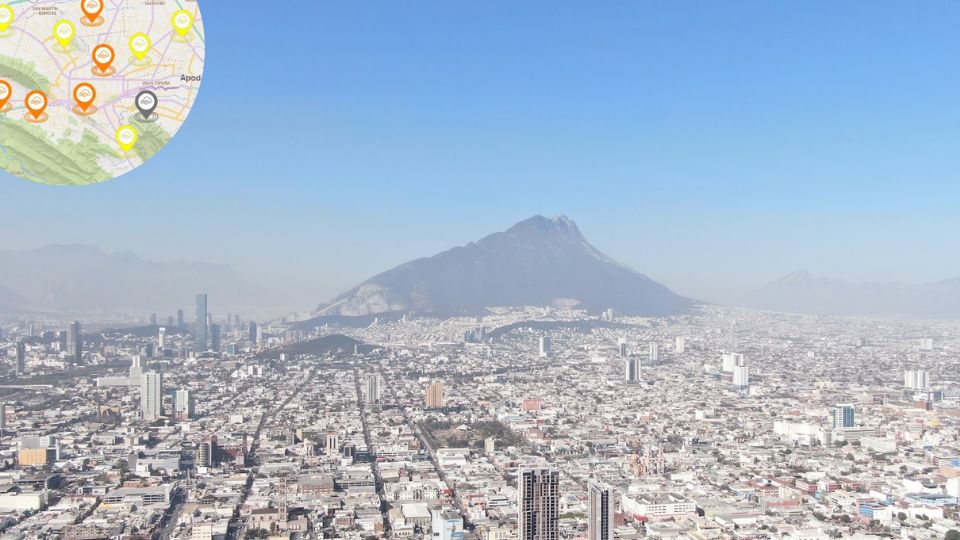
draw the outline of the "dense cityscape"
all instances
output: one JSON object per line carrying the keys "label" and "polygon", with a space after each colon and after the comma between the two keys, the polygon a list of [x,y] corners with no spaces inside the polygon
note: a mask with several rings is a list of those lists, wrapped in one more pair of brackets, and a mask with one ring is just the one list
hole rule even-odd
{"label": "dense cityscape", "polygon": [[348,539],[411,538],[507,540],[674,538],[956,538],[960,527],[960,388],[958,323],[929,320],[883,320],[788,314],[702,305],[687,315],[656,318],[625,317],[610,309],[598,316],[566,308],[502,308],[480,317],[431,318],[415,314],[256,321],[212,313],[216,299],[198,293],[194,306],[170,315],[145,315],[140,321],[28,319],[4,320],[0,337],[3,377],[0,411],[0,538]]}

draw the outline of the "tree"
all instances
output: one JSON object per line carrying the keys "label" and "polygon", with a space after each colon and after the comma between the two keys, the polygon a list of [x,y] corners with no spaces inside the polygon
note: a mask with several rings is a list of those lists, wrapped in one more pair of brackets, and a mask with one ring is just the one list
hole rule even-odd
{"label": "tree", "polygon": [[960,540],[960,531],[953,529],[951,529],[945,534],[944,539],[945,540]]}

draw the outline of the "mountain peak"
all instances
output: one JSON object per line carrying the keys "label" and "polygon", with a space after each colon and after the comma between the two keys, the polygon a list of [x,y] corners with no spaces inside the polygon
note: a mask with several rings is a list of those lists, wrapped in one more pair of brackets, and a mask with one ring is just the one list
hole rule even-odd
{"label": "mountain peak", "polygon": [[565,237],[579,241],[584,240],[583,236],[575,222],[571,219],[564,215],[559,215],[552,218],[548,218],[542,215],[536,215],[514,225],[506,231],[507,234],[520,236],[541,235],[553,235]]}
{"label": "mountain peak", "polygon": [[666,315],[686,312],[694,304],[691,300],[678,296],[664,286],[602,254],[585,239],[574,221],[564,216],[549,218],[538,215],[515,224],[504,232],[491,234],[478,241],[428,257],[409,262],[374,277],[319,308],[319,314],[356,316],[409,310],[444,315],[482,313],[487,307],[510,306],[548,306],[572,301],[581,308],[596,312],[608,308],[632,315]]}

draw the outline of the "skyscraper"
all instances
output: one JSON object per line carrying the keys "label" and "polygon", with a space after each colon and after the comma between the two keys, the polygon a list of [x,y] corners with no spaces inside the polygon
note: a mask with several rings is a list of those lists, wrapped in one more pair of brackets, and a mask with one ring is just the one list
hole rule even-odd
{"label": "skyscraper", "polygon": [[378,372],[366,375],[366,404],[378,404],[381,400],[381,378]]}
{"label": "skyscraper", "polygon": [[736,387],[743,389],[749,387],[749,369],[746,363],[745,357],[742,355],[737,355],[733,371],[733,382]]}
{"label": "skyscraper", "polygon": [[650,361],[655,362],[659,360],[659,343],[650,343],[648,348],[649,358]]}
{"label": "skyscraper", "polygon": [[614,520],[614,508],[613,491],[610,486],[596,482],[589,482],[589,491],[588,540],[613,540]]}
{"label": "skyscraper", "polygon": [[908,389],[923,390],[930,390],[930,381],[929,372],[924,369],[917,368],[919,369],[908,369],[904,371],[904,387]]}
{"label": "skyscraper", "polygon": [[675,340],[675,351],[677,354],[681,354],[685,353],[685,336],[678,336]]}
{"label": "skyscraper", "polygon": [[195,415],[195,405],[193,395],[191,391],[187,389],[178,389],[174,395],[174,417],[176,420],[183,421],[192,419]]}
{"label": "skyscraper", "polygon": [[155,371],[144,372],[141,379],[141,414],[143,419],[149,421],[155,420],[163,415],[162,406],[162,373]]}
{"label": "skyscraper", "polygon": [[428,387],[426,397],[426,407],[429,409],[438,409],[444,407],[444,397],[443,399],[444,386],[442,382],[437,381],[432,383]]}
{"label": "skyscraper", "polygon": [[210,337],[210,350],[217,352],[221,352],[221,327],[218,323],[209,325]]}
{"label": "skyscraper", "polygon": [[16,349],[16,371],[18,376],[23,376],[26,372],[25,364],[26,360],[26,344],[21,340],[17,342]]}
{"label": "skyscraper", "polygon": [[539,356],[543,358],[547,357],[550,355],[552,348],[552,344],[550,336],[543,336],[539,338]]}
{"label": "skyscraper", "polygon": [[184,312],[183,309],[177,309],[177,326],[178,330],[182,332],[185,328]]}
{"label": "skyscraper", "polygon": [[208,322],[208,299],[206,293],[198,293],[196,296],[196,309],[195,332],[195,350],[199,352],[208,350],[209,343]]}
{"label": "skyscraper", "polygon": [[74,321],[70,326],[67,344],[67,352],[71,359],[76,363],[80,363],[82,359],[83,347],[81,325],[80,321]]}
{"label": "skyscraper", "polygon": [[639,358],[633,357],[627,357],[625,360],[625,368],[624,379],[626,383],[637,383],[640,379],[640,374],[641,362]]}
{"label": "skyscraper", "polygon": [[248,327],[248,339],[252,345],[257,343],[257,322],[251,321]]}
{"label": "skyscraper", "polygon": [[161,326],[158,330],[158,347],[161,351],[165,348],[166,332],[166,328]]}
{"label": "skyscraper", "polygon": [[855,427],[855,408],[853,404],[837,404],[832,411],[833,428],[850,428]]}
{"label": "skyscraper", "polygon": [[524,468],[518,471],[519,500],[518,502],[519,540],[559,540],[559,488],[560,478],[558,470],[549,468],[531,469]]}

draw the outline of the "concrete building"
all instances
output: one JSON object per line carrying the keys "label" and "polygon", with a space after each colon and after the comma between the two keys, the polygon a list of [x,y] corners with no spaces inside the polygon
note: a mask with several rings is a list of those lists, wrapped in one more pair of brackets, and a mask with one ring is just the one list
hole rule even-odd
{"label": "concrete building", "polygon": [[518,508],[519,540],[559,540],[559,494],[560,474],[557,469],[547,468],[529,469],[523,468],[518,471],[518,483],[519,495]]}
{"label": "concrete building", "polygon": [[615,527],[614,512],[615,514],[613,491],[610,486],[596,482],[590,482],[588,489],[589,500],[588,529],[587,540],[613,540],[614,536],[613,532]]}
{"label": "concrete building", "polygon": [[444,406],[444,387],[443,382],[437,381],[430,384],[428,387],[426,395],[426,408],[431,409],[442,409]]}

